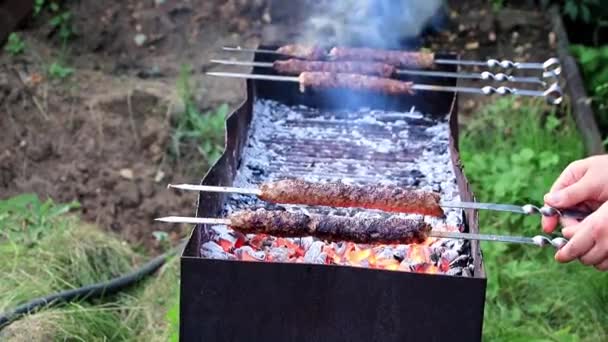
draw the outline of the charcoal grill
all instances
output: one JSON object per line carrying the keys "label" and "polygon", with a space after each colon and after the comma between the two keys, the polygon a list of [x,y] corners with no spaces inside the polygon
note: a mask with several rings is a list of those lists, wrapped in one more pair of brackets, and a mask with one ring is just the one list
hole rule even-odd
{"label": "charcoal grill", "polygon": [[[469,276],[458,276],[390,271],[347,266],[276,262],[251,262],[207,258],[201,252],[201,246],[211,238],[209,225],[196,225],[181,259],[180,338],[185,341],[481,341],[486,285],[486,278],[478,242],[470,241],[470,251],[473,266]],[[326,110],[355,110],[362,107],[407,113],[413,107],[432,118],[439,118],[449,113],[449,149],[460,198],[465,201],[474,200],[459,159],[458,148],[457,95],[453,93],[423,93],[409,97],[392,97],[380,95],[365,95],[341,90],[319,93],[300,93],[297,84],[283,84],[267,81],[247,80],[247,98],[227,119],[225,152],[204,177],[200,184],[231,186],[237,175],[250,132],[255,102],[270,100],[288,106],[304,106]],[[227,204],[234,199],[223,193],[200,193],[197,205],[197,217],[219,217],[225,214]],[[478,232],[477,215],[472,209],[461,213],[465,231]],[[412,77],[403,75],[401,79],[440,85],[455,85],[455,79]],[[254,61],[272,62],[276,56],[256,54]],[[262,74],[275,74],[271,68],[256,68],[252,72]],[[408,151],[393,156],[395,160],[408,159]],[[371,154],[379,164],[392,162]],[[452,66],[442,66],[440,70],[455,71]],[[440,58],[456,59],[456,55],[444,55]],[[302,149],[314,154],[315,148]],[[276,49],[272,46],[260,46],[266,49]],[[286,140],[285,144],[298,143]]]}

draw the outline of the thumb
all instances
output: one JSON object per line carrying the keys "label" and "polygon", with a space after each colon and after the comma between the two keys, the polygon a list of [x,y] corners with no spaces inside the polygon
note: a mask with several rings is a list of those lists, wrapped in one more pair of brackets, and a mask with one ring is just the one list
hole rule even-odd
{"label": "thumb", "polygon": [[572,207],[593,197],[592,194],[595,190],[588,177],[583,177],[581,180],[566,187],[549,193],[545,195],[544,199],[547,204],[553,207],[560,208],[567,208]]}

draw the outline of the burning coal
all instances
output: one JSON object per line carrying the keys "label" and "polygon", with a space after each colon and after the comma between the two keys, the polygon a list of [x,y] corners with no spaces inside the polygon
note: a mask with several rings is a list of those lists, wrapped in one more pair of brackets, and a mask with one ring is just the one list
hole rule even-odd
{"label": "burning coal", "polygon": [[[269,100],[257,100],[254,105],[253,119],[248,138],[233,185],[251,189],[265,182],[293,177],[312,182],[336,182],[367,185],[379,184],[409,186],[440,193],[442,200],[457,200],[459,196],[448,148],[449,127],[446,118],[431,119],[418,112],[394,112],[369,109],[330,111],[301,106],[290,107]],[[460,240],[429,238],[418,244],[358,244],[350,242],[327,242],[310,237],[298,238],[286,238],[262,234],[243,234],[223,226],[212,226],[208,233],[208,240],[202,247],[202,254],[209,258],[249,261],[328,264],[411,272],[459,275],[470,276],[470,243]],[[331,207],[271,204],[255,197],[233,194],[226,202],[224,216],[242,210],[262,208],[310,214],[324,214],[358,218],[385,217],[390,214],[381,211]],[[425,216],[424,220],[436,230],[459,230],[462,226],[462,210],[447,209],[445,218]],[[423,218],[418,214],[398,214],[402,217]]]}

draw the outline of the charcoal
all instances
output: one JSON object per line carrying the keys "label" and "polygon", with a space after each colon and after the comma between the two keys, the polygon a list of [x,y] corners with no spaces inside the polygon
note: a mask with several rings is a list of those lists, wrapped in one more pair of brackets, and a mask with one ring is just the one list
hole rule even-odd
{"label": "charcoal", "polygon": [[[289,106],[270,100],[257,99],[254,103],[253,117],[233,186],[256,189],[263,182],[291,178],[315,182],[333,182],[340,181],[347,184],[380,184],[406,186],[428,191],[439,191],[442,201],[459,201],[460,197],[449,151],[449,126],[447,117],[430,119],[425,115],[414,110],[402,113],[362,108],[358,110],[324,110],[303,106]],[[391,214],[374,210],[362,210],[358,208],[338,208],[318,206],[276,205],[262,201],[256,197],[230,194],[223,209],[225,215],[239,210],[260,208],[312,214],[321,214],[351,217],[387,217]],[[352,245],[344,242],[327,243],[308,237],[293,239],[286,239],[301,249],[300,254],[287,256],[284,248],[263,244],[269,259],[277,261],[296,260],[309,263],[326,263],[328,259],[323,247],[330,247],[337,256],[344,255],[345,248]],[[470,261],[470,245],[461,240],[440,239],[429,246],[432,253],[427,265],[445,265],[446,260],[450,263],[449,275],[467,276],[462,270]],[[423,266],[406,259],[410,246],[404,245],[374,247],[378,260],[393,258],[401,263],[401,269],[418,270]],[[424,218],[436,230],[444,230],[446,225],[460,229],[463,224],[463,211],[459,209],[445,209],[446,218]],[[399,217],[420,219],[420,215],[398,214]],[[214,237],[226,237],[226,232],[219,231]],[[253,252],[243,246],[237,253]],[[365,260],[358,266],[367,268],[369,260]],[[211,249],[216,256],[221,255],[217,249]]]}
{"label": "charcoal", "polygon": [[222,259],[233,260],[237,258],[234,255],[227,253],[216,243],[212,241],[208,241],[201,245],[202,253],[207,257],[213,259]]}
{"label": "charcoal", "polygon": [[246,253],[250,256],[256,259],[261,261],[265,259],[265,253],[262,251],[255,251],[252,247],[248,246],[245,246],[235,249],[234,253],[239,259],[243,259],[243,254]]}
{"label": "charcoal", "polygon": [[460,255],[460,256],[453,260],[450,264],[450,266],[453,266],[463,264],[463,263],[466,264],[467,260],[468,262],[469,256],[467,255]]}
{"label": "charcoal", "polygon": [[454,267],[456,268],[452,268],[447,271],[446,274],[447,275],[455,276],[460,275],[463,273],[463,268],[459,267]]}
{"label": "charcoal", "polygon": [[393,255],[393,257],[399,261],[403,261],[406,257],[409,249],[409,247],[404,245],[400,245],[395,248]]}
{"label": "charcoal", "polygon": [[459,255],[459,252],[455,250],[451,249],[447,249],[441,254],[441,258],[445,260],[449,263],[451,264]]}
{"label": "charcoal", "polygon": [[325,244],[321,241],[314,241],[310,247],[307,251],[304,257],[304,262],[311,263],[315,263],[324,264],[326,261],[326,255],[323,251],[323,247]]}
{"label": "charcoal", "polygon": [[290,254],[290,250],[287,248],[281,247],[277,247],[279,248],[272,248],[268,253],[268,254],[272,259],[273,261],[280,262],[285,262],[289,261]]}

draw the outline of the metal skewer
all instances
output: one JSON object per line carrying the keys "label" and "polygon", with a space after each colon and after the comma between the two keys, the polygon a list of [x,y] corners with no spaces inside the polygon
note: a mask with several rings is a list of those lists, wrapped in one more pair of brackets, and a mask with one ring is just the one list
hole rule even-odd
{"label": "metal skewer", "polygon": [[[433,71],[398,69],[394,72],[399,75],[414,75],[436,77],[442,77],[468,79],[492,80],[500,82],[529,83],[545,85],[547,83],[536,77],[518,77],[509,75],[502,73],[491,73],[486,71],[481,73],[463,73],[453,72]],[[274,63],[226,60],[211,59],[212,64],[213,63],[225,65],[232,65],[247,66],[269,68],[274,68]]]}
{"label": "metal skewer", "polygon": [[[459,239],[485,241],[535,245],[540,247],[544,247],[550,245],[558,249],[564,246],[569,241],[560,237],[552,239],[546,236],[539,235],[532,237],[527,237],[509,236],[486,234],[479,234],[455,232],[439,231],[432,230],[428,233],[430,237],[453,239]],[[231,225],[231,220],[224,218],[202,218],[190,217],[168,216],[170,217],[157,218],[155,221],[170,223],[200,224],[221,225]]]}
{"label": "metal skewer", "polygon": [[[419,84],[413,84],[411,90],[432,91],[457,92],[485,95],[489,96],[493,94],[504,95],[529,96],[534,97],[544,97],[548,103],[556,105],[560,104],[563,100],[563,94],[560,86],[557,83],[550,86],[547,90],[543,91],[522,89],[507,87],[502,86],[498,87],[485,86],[480,88],[470,87],[448,86],[443,86]],[[280,76],[238,73],[222,72],[207,72],[207,75],[214,76],[250,79],[265,80],[289,82],[294,82],[299,83],[299,78],[292,76]]]}
{"label": "metal skewer", "polygon": [[[505,69],[538,69],[543,70],[543,77],[555,77],[560,75],[562,70],[559,59],[555,58],[551,58],[541,63],[536,62],[532,63],[528,62],[516,62],[509,60],[488,59],[487,61],[481,61],[442,59],[435,59],[433,63],[440,64],[454,65],[477,66],[495,68],[499,67]],[[285,56],[290,56],[273,50],[264,49],[244,48],[238,46],[232,47],[224,46],[222,49],[226,51],[230,51],[271,54]]]}
{"label": "metal skewer", "polygon": [[233,187],[213,186],[200,185],[184,184],[169,184],[166,188],[181,189],[179,190],[195,191],[212,192],[229,193],[246,194],[260,196],[262,191],[258,189],[250,189]]}
{"label": "metal skewer", "polygon": [[[531,204],[522,205],[472,202],[448,201],[442,201],[438,204],[443,208],[449,208],[472,209],[506,212],[527,215],[541,215],[547,217],[557,216],[562,217],[570,217],[578,220],[582,220],[587,217],[589,213],[571,209],[557,209],[552,207],[546,206],[539,207]],[[199,185],[185,184],[169,184],[167,188],[179,189],[189,191],[209,192],[232,193],[259,196],[263,195],[260,189],[246,188]]]}

